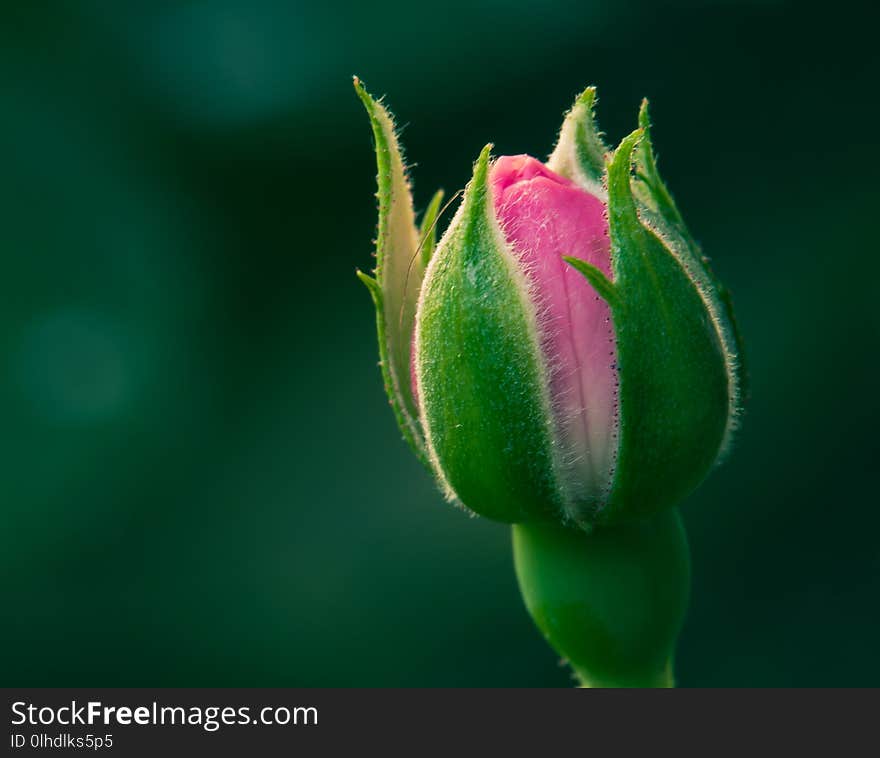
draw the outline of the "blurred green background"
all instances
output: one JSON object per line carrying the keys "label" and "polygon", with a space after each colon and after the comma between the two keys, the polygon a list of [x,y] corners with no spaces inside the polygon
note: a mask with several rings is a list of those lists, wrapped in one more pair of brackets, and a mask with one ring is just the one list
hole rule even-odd
{"label": "blurred green background", "polygon": [[450,509],[402,442],[380,386],[371,302],[353,270],[370,267],[375,220],[375,170],[369,125],[349,81],[355,73],[398,114],[422,209],[435,188],[459,189],[483,143],[494,140],[497,153],[548,154],[564,111],[583,85],[598,84],[600,121],[613,143],[634,127],[640,97],[651,97],[661,167],[693,230],[733,293],[748,349],[753,397],[735,453],[684,506],[695,561],[692,604],[676,662],[681,685],[875,685],[880,683],[880,513],[876,493],[878,335],[877,59],[874,21],[843,2],[815,10],[796,2],[699,2],[450,0],[442,5],[223,0],[127,2],[3,3],[0,24],[0,413],[2,420],[0,471],[0,683],[7,685],[567,685],[571,682],[521,607],[511,564],[509,530]]}

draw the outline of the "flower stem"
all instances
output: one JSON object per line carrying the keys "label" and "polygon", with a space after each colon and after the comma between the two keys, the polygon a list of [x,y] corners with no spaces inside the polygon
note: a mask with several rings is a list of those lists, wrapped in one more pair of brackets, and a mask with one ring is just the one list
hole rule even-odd
{"label": "flower stem", "polygon": [[571,664],[584,687],[673,687],[672,663],[675,643],[683,621],[689,593],[689,553],[683,526],[676,510],[670,510],[646,520],[597,528],[589,534],[577,527],[546,523],[515,524],[513,528],[514,562],[519,585],[527,609],[548,643]]}

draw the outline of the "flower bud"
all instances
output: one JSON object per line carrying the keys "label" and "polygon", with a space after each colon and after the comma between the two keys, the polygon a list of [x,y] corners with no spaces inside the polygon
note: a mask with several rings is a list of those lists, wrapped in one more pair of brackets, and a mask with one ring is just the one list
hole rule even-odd
{"label": "flower bud", "polygon": [[604,145],[593,118],[594,89],[585,90],[565,119],[556,148],[546,164],[526,156],[504,156],[491,163],[488,145],[480,155],[458,211],[434,250],[433,229],[440,201],[437,195],[417,232],[408,182],[390,116],[355,82],[373,123],[379,169],[379,220],[376,279],[362,275],[375,300],[385,385],[405,437],[432,470],[449,498],[482,515],[505,522],[573,521],[583,527],[640,519],[675,505],[696,487],[727,446],[736,423],[742,389],[738,344],[729,299],[709,270],[659,176],[651,145],[646,103],[642,107],[639,126],[612,154]]}

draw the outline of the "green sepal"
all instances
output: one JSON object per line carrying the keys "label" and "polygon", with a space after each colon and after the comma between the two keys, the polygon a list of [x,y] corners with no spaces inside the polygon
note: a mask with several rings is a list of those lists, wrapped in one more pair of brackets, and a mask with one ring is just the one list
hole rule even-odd
{"label": "green sepal", "polygon": [[579,529],[558,524],[518,524],[513,527],[514,561],[518,582],[527,610],[550,645],[571,664],[584,687],[643,687],[672,686],[672,662],[675,643],[685,615],[689,595],[690,565],[686,536],[677,509],[669,509],[648,520],[597,529],[588,534]]}
{"label": "green sepal", "polygon": [[619,382],[618,409],[619,414],[618,451],[610,498],[599,519],[610,522],[643,517],[678,503],[700,483],[719,455],[730,413],[728,360],[712,314],[703,298],[694,267],[680,257],[655,230],[641,221],[633,193],[631,174],[634,149],[645,133],[640,128],[624,139],[607,166],[608,208],[613,277],[620,302],[611,308],[615,331]]}
{"label": "green sepal", "polygon": [[724,351],[729,379],[728,385],[729,413],[719,460],[730,447],[737,428],[747,390],[747,377],[743,344],[736,321],[730,294],[713,273],[697,242],[691,234],[671,194],[660,176],[652,140],[648,99],[643,99],[639,112],[639,125],[645,134],[633,150],[636,171],[632,186],[642,220],[660,236],[690,274],[706,305]]}
{"label": "green sepal", "polygon": [[696,243],[690,234],[674,201],[658,172],[651,136],[651,126],[647,99],[643,99],[638,115],[639,126],[644,135],[634,150],[634,158],[636,170],[636,180],[633,184],[634,194],[645,210],[660,217],[664,224],[674,229],[691,248],[697,249]]}
{"label": "green sepal", "polygon": [[546,164],[551,170],[569,179],[600,197],[604,197],[603,180],[605,169],[605,157],[608,152],[595,118],[594,109],[597,101],[596,88],[592,86],[586,88],[576,99],[572,107],[565,116],[556,145]]}
{"label": "green sepal", "polygon": [[419,231],[420,247],[420,258],[423,269],[426,269],[433,254],[436,244],[436,227],[444,195],[444,190],[438,190],[434,195],[431,200],[423,215]]}
{"label": "green sepal", "polygon": [[368,94],[356,76],[353,85],[367,111],[373,131],[377,163],[378,203],[379,218],[376,241],[375,280],[359,272],[358,276],[368,286],[376,308],[380,361],[385,388],[403,436],[423,462],[427,461],[423,436],[418,419],[419,413],[412,391],[410,379],[410,360],[417,299],[424,273],[424,265],[418,253],[419,236],[416,228],[411,191],[393,120],[388,111]]}
{"label": "green sepal", "polygon": [[491,519],[507,522],[558,517],[561,506],[554,459],[547,373],[539,347],[535,307],[529,296],[528,285],[495,220],[488,183],[489,145],[480,156],[462,202],[430,264],[420,300],[416,347],[416,369],[423,422],[431,463],[448,497]]}
{"label": "green sepal", "polygon": [[619,298],[614,285],[599,268],[579,258],[567,256],[562,256],[563,260],[574,268],[585,277],[600,297],[611,306],[619,304]]}

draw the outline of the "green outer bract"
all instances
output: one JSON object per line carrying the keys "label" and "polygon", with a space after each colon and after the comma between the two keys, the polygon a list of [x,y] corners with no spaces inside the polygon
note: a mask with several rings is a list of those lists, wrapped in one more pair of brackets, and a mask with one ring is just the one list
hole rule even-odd
{"label": "green outer bract", "polygon": [[553,518],[561,507],[554,471],[549,399],[535,325],[534,306],[529,297],[527,283],[496,225],[487,183],[489,146],[481,154],[461,207],[435,253],[427,273],[419,305],[416,339],[416,362],[422,417],[430,458],[449,495],[483,516],[505,522]]}
{"label": "green outer bract", "polygon": [[677,509],[670,509],[648,520],[597,529],[589,535],[578,529],[552,524],[520,524],[513,527],[514,560],[519,585],[527,609],[549,644],[567,659],[584,685],[621,687],[672,686],[672,659],[676,639],[683,621],[689,594],[689,553],[684,530]]}
{"label": "green outer bract", "polygon": [[689,271],[653,230],[645,226],[639,218],[631,185],[632,152],[644,131],[637,130],[623,141],[608,165],[608,206],[615,298],[611,306],[615,330],[619,381],[619,446],[610,500],[600,518],[606,520],[640,517],[677,504],[699,484],[718,457],[730,413],[727,360],[711,315]]}
{"label": "green outer bract", "polygon": [[659,174],[651,137],[651,126],[647,99],[643,99],[639,113],[639,124],[645,134],[634,150],[636,175],[631,184],[643,222],[657,231],[692,277],[703,297],[725,354],[729,379],[728,387],[729,409],[727,425],[718,460],[722,460],[729,449],[738,426],[744,399],[748,391],[744,347],[736,321],[730,293],[713,273],[699,245],[690,233],[673,198]]}
{"label": "green outer bract", "polygon": [[376,241],[376,263],[375,278],[358,271],[357,275],[368,288],[375,304],[380,360],[384,385],[401,432],[421,461],[427,465],[423,436],[418,420],[418,410],[411,390],[410,375],[410,359],[416,305],[426,265],[434,245],[434,223],[443,193],[436,193],[426,214],[421,232],[416,230],[411,191],[404,161],[390,113],[368,93],[356,76],[353,85],[367,111],[373,131],[377,164],[378,227]]}
{"label": "green outer bract", "polygon": [[551,170],[570,179],[597,196],[604,197],[603,181],[605,172],[605,157],[607,149],[594,117],[594,109],[597,101],[596,88],[591,86],[586,88],[576,99],[571,109],[565,116],[557,145],[546,164]]}

